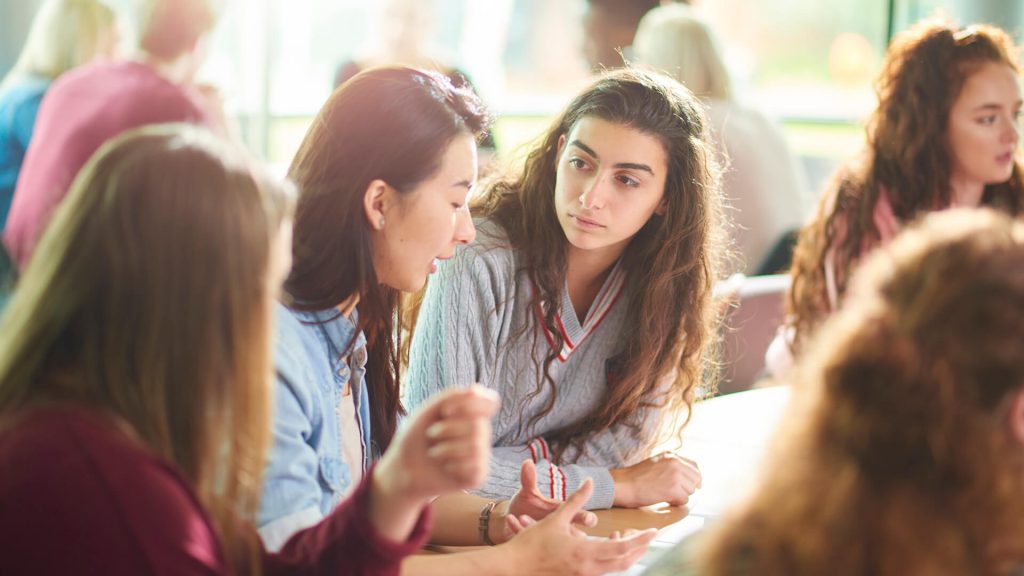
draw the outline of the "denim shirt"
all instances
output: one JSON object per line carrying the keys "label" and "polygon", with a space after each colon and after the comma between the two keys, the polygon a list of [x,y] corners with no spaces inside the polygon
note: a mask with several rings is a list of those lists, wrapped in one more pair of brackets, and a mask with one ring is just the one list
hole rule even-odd
{"label": "denim shirt", "polygon": [[[350,466],[359,466],[366,472],[371,464],[369,408],[365,379],[366,340],[362,332],[357,333],[355,311],[350,319],[334,309],[313,312],[299,312],[277,304],[274,349],[276,388],[271,450],[269,455],[258,522],[260,533],[268,550],[277,550],[296,532],[320,521],[340,502],[353,477]],[[362,443],[363,462],[343,462],[337,409],[345,387],[350,381]],[[353,366],[348,364],[350,354]]]}

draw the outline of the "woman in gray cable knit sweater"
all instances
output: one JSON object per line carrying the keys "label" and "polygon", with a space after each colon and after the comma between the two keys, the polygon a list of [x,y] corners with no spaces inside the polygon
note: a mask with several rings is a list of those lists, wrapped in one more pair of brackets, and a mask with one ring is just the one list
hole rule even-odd
{"label": "woman in gray cable knit sweater", "polygon": [[541,490],[546,496],[563,500],[591,476],[596,485],[588,507],[641,506],[663,501],[682,505],[701,483],[697,464],[670,454],[649,454],[661,431],[679,432],[677,426],[661,426],[669,416],[685,414],[703,374],[716,316],[711,303],[711,286],[718,277],[721,229],[719,172],[709,148],[706,122],[698,101],[677,82],[661,75],[626,69],[605,74],[573,101],[528,158],[520,176],[491,183],[473,207],[479,230],[475,241],[442,266],[424,294],[411,344],[406,393],[409,404],[415,406],[443,387],[479,382],[500,391],[503,406],[494,423],[495,448],[490,477],[480,492],[489,497],[507,497],[518,488],[520,463],[529,457],[536,462]]}

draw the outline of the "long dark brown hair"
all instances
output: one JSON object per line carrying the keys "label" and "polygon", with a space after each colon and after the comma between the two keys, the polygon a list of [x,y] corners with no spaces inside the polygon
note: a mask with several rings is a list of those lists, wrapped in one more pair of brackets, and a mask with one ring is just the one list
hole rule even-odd
{"label": "long dark brown hair", "polygon": [[258,509],[271,423],[271,308],[278,289],[267,279],[272,243],[292,209],[293,195],[240,152],[193,128],[158,126],[126,133],[101,148],[79,175],[51,221],[0,322],[0,422],[40,403],[73,403],[111,414],[126,423],[148,449],[175,465],[187,476],[213,520],[233,568],[258,569],[259,539],[252,528]]}
{"label": "long dark brown hair", "polygon": [[373,264],[370,229],[363,208],[363,197],[372,180],[382,180],[401,193],[408,193],[438,171],[445,148],[461,133],[481,137],[490,120],[478,98],[466,88],[456,88],[440,74],[399,67],[373,69],[358,74],[335,91],[315,118],[289,170],[289,177],[299,186],[300,194],[295,217],[292,270],[284,286],[291,308],[313,311],[335,308],[353,295],[358,295],[359,328],[366,333],[368,345],[367,377],[374,453],[384,453],[394,434],[399,416],[404,413],[399,393],[401,335],[394,328],[402,324],[398,290],[379,283]]}
{"label": "long dark brown hair", "polygon": [[[847,279],[865,244],[878,243],[879,235],[872,214],[884,186],[895,216],[905,223],[921,213],[950,205],[952,160],[947,137],[949,113],[967,78],[985,63],[994,62],[1006,65],[1019,73],[1018,51],[1005,31],[989,26],[972,26],[962,30],[945,21],[928,20],[897,36],[889,50],[876,86],[879,102],[867,125],[867,151],[839,170],[820,199],[815,217],[801,232],[791,268],[792,284],[787,300],[790,324],[794,327],[796,348],[831,309],[824,274],[826,256],[837,241],[837,230],[845,229],[845,237],[837,247],[835,267],[838,292],[842,297]],[[1018,158],[1008,181],[985,186],[982,200],[984,205],[997,206],[1016,215],[1024,203],[1024,172]]]}
{"label": "long dark brown hair", "polygon": [[932,214],[872,256],[855,275],[846,303],[811,340],[792,377],[794,405],[790,407],[756,493],[710,531],[697,553],[701,574],[830,575],[898,574],[905,575],[1004,574],[1024,561],[1024,452],[1011,431],[1007,415],[1010,397],[1024,386],[1024,225],[994,211],[962,209]]}
{"label": "long dark brown hair", "polygon": [[[722,245],[720,176],[708,143],[707,125],[699,103],[686,89],[665,75],[623,68],[604,75],[571,102],[528,157],[521,175],[492,183],[473,207],[474,214],[497,222],[506,230],[511,246],[523,253],[526,273],[538,289],[532,307],[542,302],[560,302],[566,279],[566,237],[558,221],[554,203],[559,139],[583,118],[595,118],[627,126],[657,139],[664,147],[669,164],[664,193],[665,215],[652,217],[634,237],[621,258],[629,277],[628,322],[621,337],[624,347],[619,357],[621,377],[612,382],[595,412],[546,436],[558,461],[569,446],[580,452],[589,437],[621,423],[639,431],[644,423],[635,421],[641,407],[684,408],[692,402],[694,388],[701,383],[715,332],[716,316],[711,305],[711,287],[718,278]],[[557,305],[542,309],[543,321],[554,340],[538,370],[537,394],[546,383],[552,392],[546,408],[526,425],[531,426],[552,409],[557,391],[549,371],[564,343],[556,323]]]}

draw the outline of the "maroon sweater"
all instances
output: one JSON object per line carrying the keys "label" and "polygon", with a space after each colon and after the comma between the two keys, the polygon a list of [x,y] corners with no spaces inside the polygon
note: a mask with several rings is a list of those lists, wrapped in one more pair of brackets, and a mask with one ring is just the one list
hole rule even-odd
{"label": "maroon sweater", "polygon": [[[229,574],[213,525],[188,481],[175,467],[140,447],[99,414],[78,408],[51,408],[35,410],[13,427],[0,432],[0,574],[9,575],[212,575]],[[368,517],[370,477],[369,473],[353,494],[322,522],[293,536],[279,554],[262,553],[263,573],[269,576],[326,574],[335,575],[398,574],[401,560],[421,547],[428,535],[429,509],[425,509],[407,543],[394,543],[375,531]]]}

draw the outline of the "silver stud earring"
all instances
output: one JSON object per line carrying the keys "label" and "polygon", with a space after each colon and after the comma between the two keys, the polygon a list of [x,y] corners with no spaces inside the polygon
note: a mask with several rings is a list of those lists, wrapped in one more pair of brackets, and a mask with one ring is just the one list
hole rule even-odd
{"label": "silver stud earring", "polygon": [[385,220],[382,216],[378,221],[378,228],[383,229],[385,225]]}

